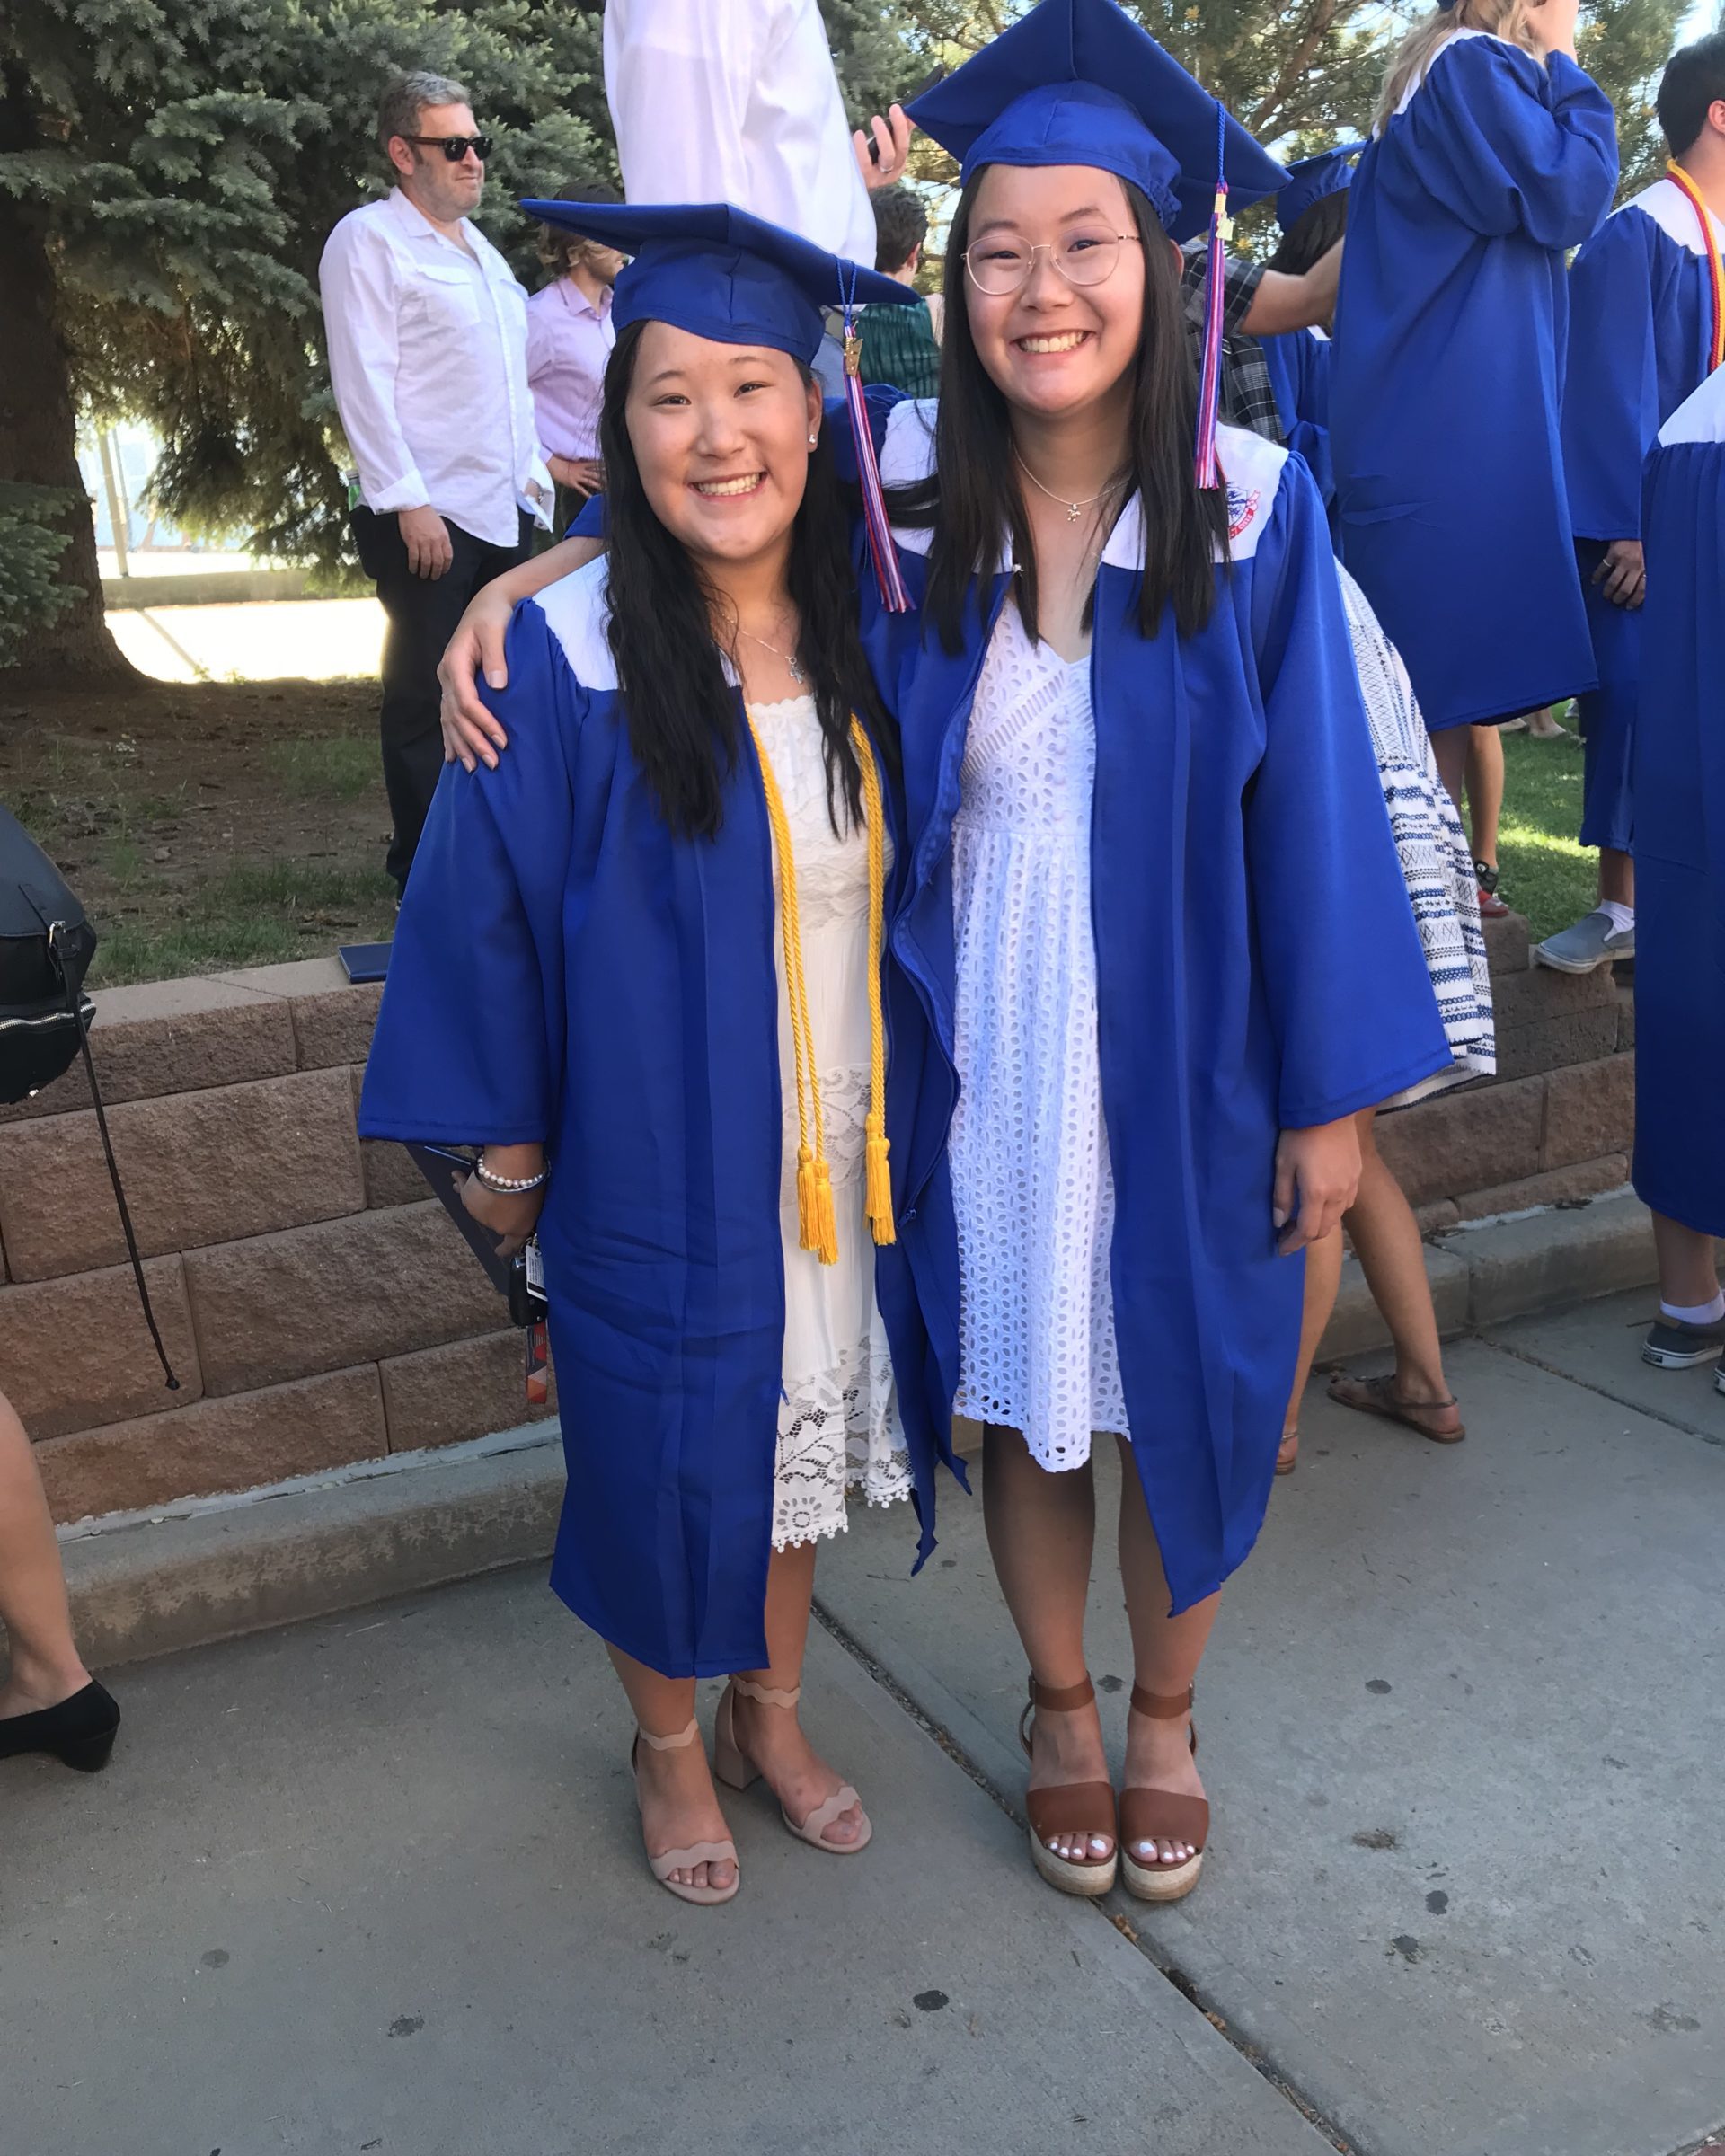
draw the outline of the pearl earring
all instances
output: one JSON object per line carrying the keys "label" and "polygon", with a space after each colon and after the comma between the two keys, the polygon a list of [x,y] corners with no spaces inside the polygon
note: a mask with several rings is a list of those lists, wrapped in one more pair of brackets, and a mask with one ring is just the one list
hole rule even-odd
{"label": "pearl earring", "polygon": [[811,433],[809,437],[809,446],[812,448],[818,446],[818,437],[817,433]]}

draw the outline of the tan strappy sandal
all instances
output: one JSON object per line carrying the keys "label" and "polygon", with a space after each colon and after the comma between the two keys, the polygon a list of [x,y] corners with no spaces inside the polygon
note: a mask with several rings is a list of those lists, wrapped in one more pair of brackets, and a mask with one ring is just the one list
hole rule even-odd
{"label": "tan strappy sandal", "polygon": [[[1136,1786],[1121,1789],[1119,1800],[1119,1855],[1123,1884],[1137,1899],[1167,1904],[1185,1897],[1198,1883],[1208,1840],[1209,1807],[1206,1799],[1156,1788]],[[1196,1688],[1173,1695],[1151,1694],[1134,1683],[1129,1699],[1132,1710],[1151,1719],[1190,1719]],[[1181,1864],[1140,1863],[1131,1852],[1142,1842],[1185,1843],[1196,1852]],[[1195,1725],[1190,1731],[1190,1748],[1195,1756],[1197,1741]]]}
{"label": "tan strappy sandal", "polygon": [[[1101,1780],[1027,1790],[1025,1804],[1031,1850],[1038,1871],[1048,1883],[1067,1895],[1093,1899],[1110,1891],[1116,1881],[1119,1853],[1113,1788],[1110,1782]],[[1037,1710],[1071,1713],[1095,1701],[1094,1686],[1088,1676],[1078,1685],[1061,1689],[1039,1684],[1032,1674],[1029,1682],[1029,1698],[1021,1717],[1019,1736],[1027,1757],[1031,1755],[1031,1725]],[[1105,1838],[1116,1843],[1106,1857],[1064,1858],[1048,1846],[1049,1840],[1075,1834]]]}
{"label": "tan strappy sandal", "polygon": [[[650,1850],[644,1851],[653,1877],[669,1892],[685,1902],[697,1905],[721,1905],[734,1897],[740,1887],[740,1870],[734,1844],[730,1840],[702,1842],[686,1848],[676,1848],[656,1854]],[[638,1805],[640,1801],[638,1759],[641,1741],[655,1751],[679,1750],[698,1740],[698,1722],[692,1718],[686,1730],[677,1735],[662,1738],[638,1727],[631,1755],[631,1769],[636,1779]],[[670,1876],[677,1871],[719,1861],[730,1861],[736,1872],[730,1886],[721,1888],[679,1883]]]}
{"label": "tan strappy sandal", "polygon": [[[854,1789],[847,1782],[798,1824],[781,1805],[781,1819],[790,1833],[827,1853],[845,1856],[860,1852],[871,1839],[871,1825]],[[715,1724],[714,1769],[721,1781],[740,1791],[760,1778],[760,1770],[737,1741],[734,1725],[734,1699],[738,1692],[758,1703],[791,1710],[800,1701],[801,1685],[789,1691],[760,1685],[739,1675],[731,1678],[721,1699]],[[825,1839],[826,1830],[852,1806],[862,1813],[860,1831],[854,1841],[840,1843]]]}

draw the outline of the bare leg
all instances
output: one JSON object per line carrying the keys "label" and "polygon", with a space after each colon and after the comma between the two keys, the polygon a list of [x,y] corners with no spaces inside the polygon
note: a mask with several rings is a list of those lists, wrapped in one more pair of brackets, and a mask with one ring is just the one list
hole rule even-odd
{"label": "bare leg", "polygon": [[[643,1744],[639,1749],[637,1765],[644,1842],[651,1854],[730,1838],[714,1791],[704,1745],[693,1744],[663,1752]],[[666,1677],[607,1643],[607,1650],[641,1729],[656,1736],[676,1736],[686,1728],[694,1712],[694,1680]],[[735,1878],[735,1866],[729,1860],[712,1860],[674,1872],[677,1883],[723,1889]]]}
{"label": "bare leg", "polygon": [[1473,729],[1464,725],[1442,730],[1431,736],[1431,742],[1440,777],[1459,815],[1464,817],[1466,813],[1468,753]]}
{"label": "bare leg", "polygon": [[1720,1288],[1716,1269],[1717,1253],[1714,1239],[1656,1212],[1652,1216],[1661,1300],[1677,1308],[1693,1308],[1710,1302]]}
{"label": "bare leg", "polygon": [[[1219,1607],[1219,1593],[1176,1616],[1169,1615],[1171,1596],[1131,1448],[1120,1440],[1122,1485],[1119,1532],[1119,1561],[1133,1643],[1136,1682],[1146,1692],[1165,1695],[1181,1694],[1193,1683]],[[1205,1793],[1190,1745],[1190,1725],[1184,1720],[1162,1720],[1128,1711],[1124,1786],[1151,1788],[1200,1797]],[[1153,1847],[1163,1863],[1180,1864],[1195,1853],[1189,1843],[1163,1842]],[[1141,1843],[1131,1851],[1142,1864],[1152,1860],[1153,1844]]]}
{"label": "bare leg", "polygon": [[1493,866],[1497,864],[1499,824],[1505,789],[1505,765],[1502,744],[1497,727],[1475,726],[1465,729],[1469,739],[1465,781],[1468,798],[1470,842],[1474,858]]}
{"label": "bare leg", "polygon": [[[1390,1329],[1397,1355],[1393,1390],[1400,1405],[1426,1409],[1420,1422],[1439,1437],[1463,1427],[1446,1377],[1421,1240],[1412,1209],[1375,1144],[1372,1109],[1358,1118],[1362,1166],[1356,1203],[1344,1218],[1373,1298]],[[1332,1380],[1331,1393],[1346,1404],[1358,1405],[1368,1382],[1344,1376]]]}
{"label": "bare leg", "polygon": [[1632,855],[1616,849],[1601,847],[1599,853],[1598,892],[1600,900],[1632,906],[1634,903],[1634,882]]}
{"label": "bare leg", "polygon": [[0,1719],[56,1706],[84,1689],[91,1681],[74,1642],[59,1549],[29,1437],[12,1406],[0,1394],[0,1620],[5,1623],[10,1645],[10,1671],[0,1694]]}
{"label": "bare leg", "polygon": [[1294,1381],[1285,1416],[1278,1463],[1278,1472],[1291,1469],[1297,1460],[1300,1409],[1318,1346],[1335,1306],[1343,1259],[1343,1238],[1340,1228],[1306,1250],[1301,1337]]}
{"label": "bare leg", "polygon": [[[1018,1432],[991,1424],[985,1430],[983,1489],[986,1530],[996,1574],[1032,1674],[1040,1684],[1060,1689],[1079,1684],[1086,1675],[1084,1629],[1094,1533],[1093,1480],[1091,1467],[1052,1472],[1039,1465]],[[1093,1703],[1067,1714],[1039,1708],[1031,1721],[1031,1789],[1109,1779],[1098,1709]],[[1066,1859],[1105,1858],[1112,1848],[1112,1837],[1057,1836],[1053,1851]]]}
{"label": "bare leg", "polygon": [[[741,1747],[759,1769],[792,1819],[803,1821],[842,1786],[843,1779],[810,1747],[795,1710],[750,1700],[739,1692],[733,1699],[734,1727]],[[818,1544],[813,1541],[773,1552],[769,1566],[765,1621],[770,1661],[768,1668],[741,1673],[761,1686],[792,1692],[800,1686],[809,1621]],[[854,1841],[862,1830],[862,1807],[853,1805],[820,1831],[824,1839],[838,1846]]]}

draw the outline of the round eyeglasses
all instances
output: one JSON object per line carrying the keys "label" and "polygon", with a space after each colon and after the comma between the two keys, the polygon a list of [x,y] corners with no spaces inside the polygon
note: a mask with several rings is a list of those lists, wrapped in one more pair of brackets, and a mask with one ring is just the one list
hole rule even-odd
{"label": "round eyeglasses", "polygon": [[1031,280],[1038,256],[1046,252],[1058,273],[1074,287],[1095,287],[1108,280],[1118,266],[1122,243],[1139,241],[1139,234],[1087,226],[1076,228],[1056,241],[1031,245],[1004,234],[974,243],[965,252],[966,273],[980,292],[1001,297],[1018,292]]}

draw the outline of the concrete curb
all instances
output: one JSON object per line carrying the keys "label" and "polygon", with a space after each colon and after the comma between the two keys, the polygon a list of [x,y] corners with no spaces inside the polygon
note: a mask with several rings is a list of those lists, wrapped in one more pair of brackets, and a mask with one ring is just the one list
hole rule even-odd
{"label": "concrete curb", "polygon": [[[1441,1336],[1450,1338],[1544,1310],[1650,1285],[1658,1278],[1650,1215],[1628,1187],[1570,1206],[1481,1222],[1450,1231],[1427,1244],[1427,1270]],[[1319,1363],[1374,1352],[1391,1345],[1388,1331],[1373,1302],[1356,1257],[1346,1258],[1336,1310],[1318,1349]]]}
{"label": "concrete curb", "polygon": [[[63,1546],[76,1629],[85,1659],[102,1668],[413,1593],[511,1565],[545,1560],[552,1548],[564,1482],[562,1446],[553,1442],[423,1466],[259,1498],[190,1516],[130,1524],[67,1540]],[[1441,1330],[1449,1338],[1542,1310],[1650,1284],[1656,1277],[1649,1214],[1626,1191],[1570,1208],[1502,1219],[1455,1231],[1428,1248],[1428,1268]],[[1348,1259],[1335,1315],[1319,1350],[1322,1361],[1376,1351],[1389,1339],[1353,1257]]]}
{"label": "concrete curb", "polygon": [[266,1498],[243,1507],[87,1535],[62,1545],[76,1633],[85,1661],[102,1668],[366,1604],[549,1556],[565,1481],[562,1446],[550,1444]]}

